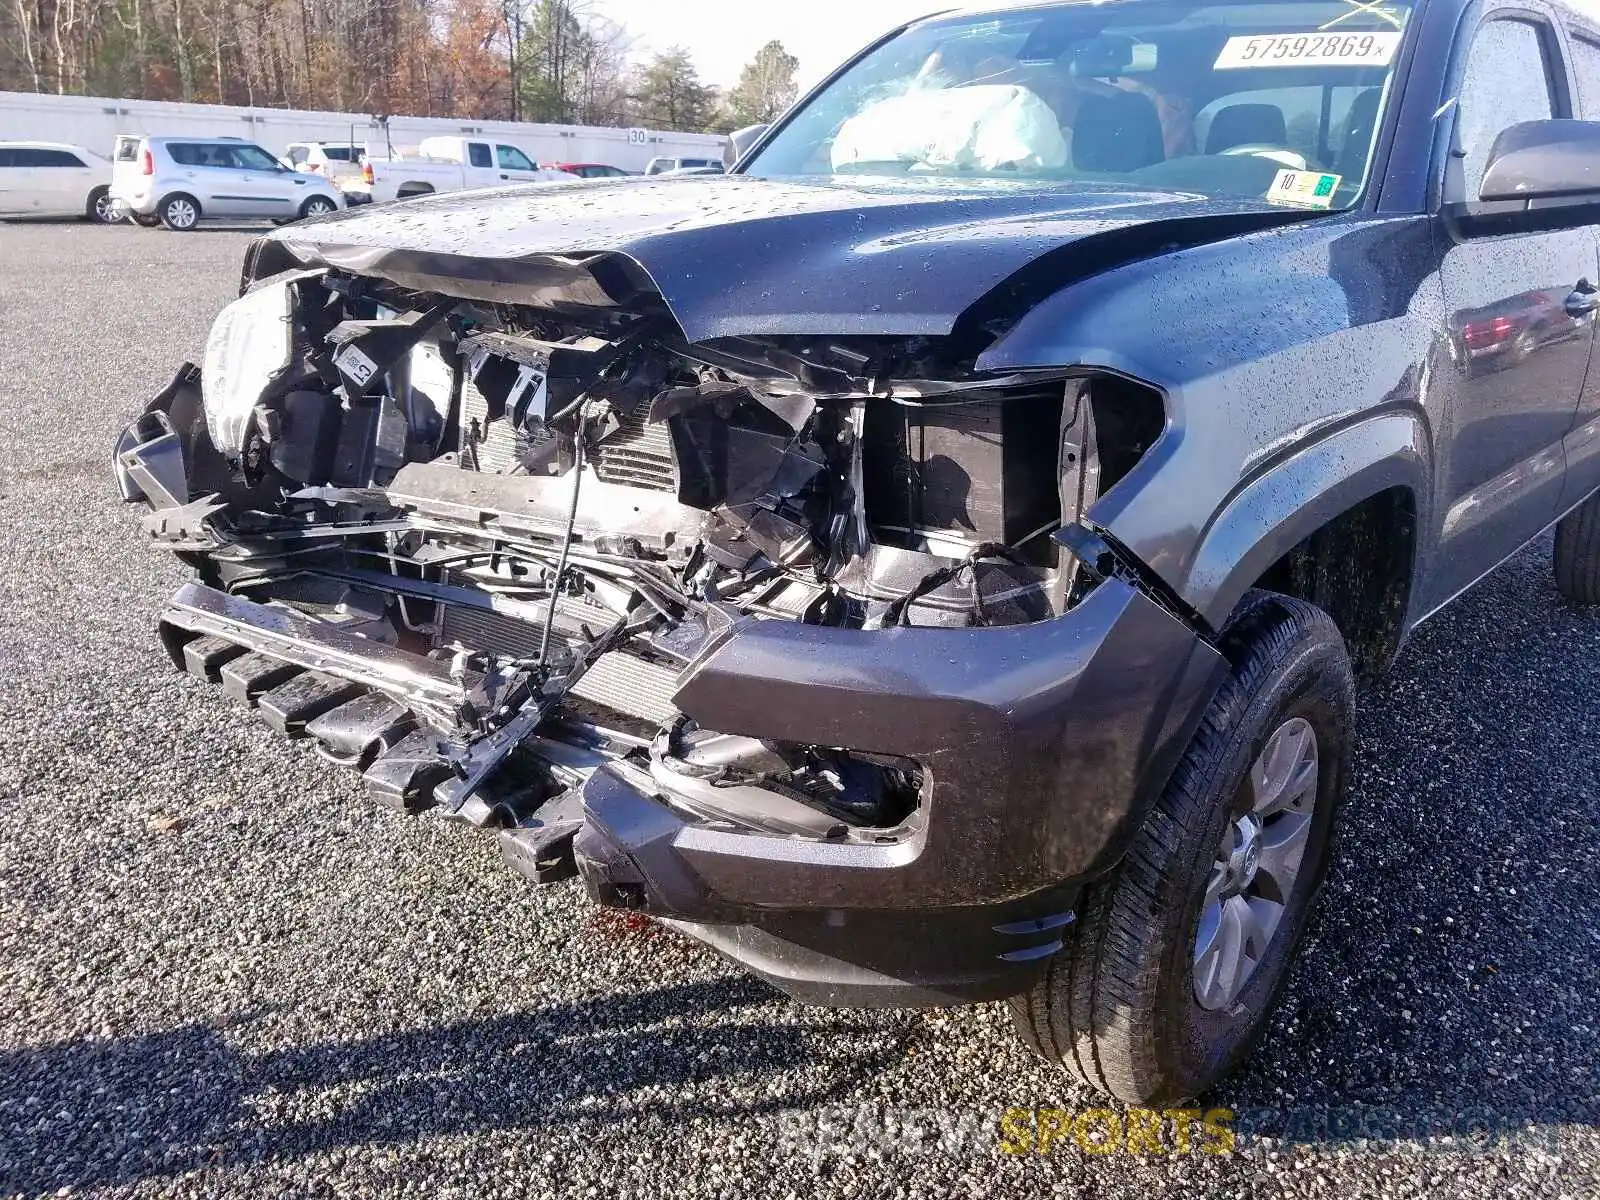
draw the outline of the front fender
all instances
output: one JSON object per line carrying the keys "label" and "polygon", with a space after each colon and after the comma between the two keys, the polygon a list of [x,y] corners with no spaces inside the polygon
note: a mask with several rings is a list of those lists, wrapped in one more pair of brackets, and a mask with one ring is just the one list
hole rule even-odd
{"label": "front fender", "polygon": [[1409,489],[1420,511],[1428,496],[1429,462],[1427,429],[1416,411],[1392,411],[1343,427],[1281,460],[1240,489],[1205,530],[1178,590],[1216,628],[1224,622],[1246,592],[1278,560],[1322,526],[1378,493],[1396,487]]}

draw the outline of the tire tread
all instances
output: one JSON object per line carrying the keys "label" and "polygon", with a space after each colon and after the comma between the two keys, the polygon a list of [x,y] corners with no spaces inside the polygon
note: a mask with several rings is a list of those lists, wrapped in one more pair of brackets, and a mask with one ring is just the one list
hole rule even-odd
{"label": "tire tread", "polygon": [[1556,586],[1561,595],[1571,603],[1588,606],[1600,604],[1600,494],[1596,494],[1562,519],[1557,526],[1553,563]]}
{"label": "tire tread", "polygon": [[1224,767],[1229,739],[1268,675],[1306,638],[1341,638],[1329,616],[1308,603],[1272,593],[1249,594],[1223,633],[1219,647],[1234,667],[1209,706],[1189,746],[1117,870],[1084,890],[1072,936],[1034,988],[1011,1001],[1014,1020],[1025,1042],[1044,1058],[1063,1066],[1089,1086],[1126,1102],[1140,1102],[1151,1093],[1157,1053],[1155,1025],[1131,1019],[1136,997],[1148,991],[1160,969],[1159,916],[1162,886],[1169,866],[1181,854],[1186,832],[1204,824],[1214,774]]}

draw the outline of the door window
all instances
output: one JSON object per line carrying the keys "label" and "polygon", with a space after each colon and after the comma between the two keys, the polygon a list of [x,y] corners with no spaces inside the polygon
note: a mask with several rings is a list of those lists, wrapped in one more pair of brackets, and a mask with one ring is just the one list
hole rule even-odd
{"label": "door window", "polygon": [[0,168],[9,168],[16,167],[20,165],[17,161],[17,151],[12,149],[0,148]]}
{"label": "door window", "polygon": [[493,162],[489,146],[481,143],[468,143],[469,164],[475,168],[492,168]]}
{"label": "door window", "polygon": [[277,171],[281,165],[268,153],[260,147],[247,144],[231,148],[232,165],[240,169],[260,171]]}
{"label": "door window", "polygon": [[502,170],[511,170],[530,171],[535,170],[534,165],[523,152],[513,146],[496,145],[497,166]]}
{"label": "door window", "polygon": [[1587,120],[1600,120],[1600,45],[1583,38],[1574,37],[1571,41],[1574,72],[1577,79],[1577,91],[1582,110],[1581,116]]}
{"label": "door window", "polygon": [[1500,131],[1522,122],[1550,118],[1555,115],[1548,49],[1539,27],[1521,20],[1495,20],[1479,28],[1471,48],[1458,97],[1457,144],[1462,153],[1462,190],[1457,199],[1476,200],[1493,144]]}

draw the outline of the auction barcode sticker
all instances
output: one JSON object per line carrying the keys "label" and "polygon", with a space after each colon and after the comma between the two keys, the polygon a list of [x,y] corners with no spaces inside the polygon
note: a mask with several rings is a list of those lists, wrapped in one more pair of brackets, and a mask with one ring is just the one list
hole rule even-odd
{"label": "auction barcode sticker", "polygon": [[1321,65],[1369,66],[1386,66],[1391,63],[1399,46],[1402,34],[1398,32],[1346,33],[1340,32],[1244,35],[1229,38],[1214,65],[1214,69],[1262,67],[1297,67]]}

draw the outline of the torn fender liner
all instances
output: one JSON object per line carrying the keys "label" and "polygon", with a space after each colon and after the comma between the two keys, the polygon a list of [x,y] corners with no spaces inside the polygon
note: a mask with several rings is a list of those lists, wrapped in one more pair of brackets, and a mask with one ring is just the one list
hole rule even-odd
{"label": "torn fender liner", "polygon": [[[719,337],[770,335],[946,335],[966,309],[1043,256],[1092,239],[1128,238],[1117,257],[1128,259],[1177,239],[1171,225],[1241,214],[1258,215],[1263,227],[1286,220],[1282,209],[1245,199],[1215,200],[1186,194],[1100,190],[1081,184],[943,180],[783,181],[733,176],[584,182],[443,195],[355,210],[272,234],[256,275],[299,265],[322,265],[388,279],[402,286],[489,301],[622,304],[630,271],[616,268],[614,255],[646,273],[691,343]],[[1072,281],[1070,260],[1051,272],[1054,288]],[[1162,226],[1141,241],[1142,225]],[[1098,258],[1085,249],[1086,270]]]}

